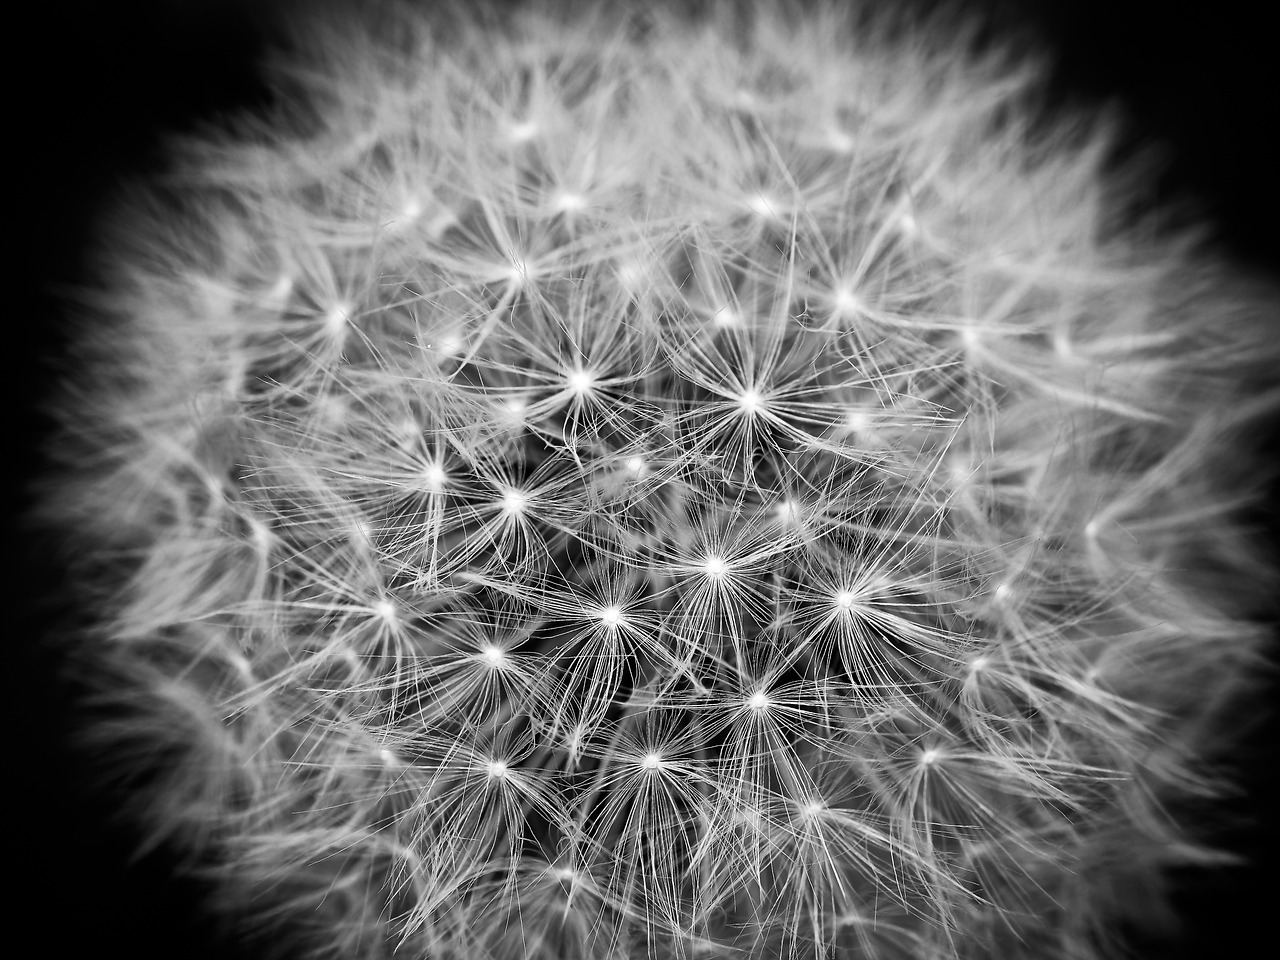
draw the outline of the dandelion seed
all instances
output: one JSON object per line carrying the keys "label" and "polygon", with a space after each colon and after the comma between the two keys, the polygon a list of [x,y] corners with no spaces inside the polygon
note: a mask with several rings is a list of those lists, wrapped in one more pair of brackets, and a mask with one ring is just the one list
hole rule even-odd
{"label": "dandelion seed", "polygon": [[439,356],[454,358],[464,355],[466,350],[466,342],[462,334],[457,331],[443,331],[436,336],[433,342],[427,344],[427,348],[434,350]]}
{"label": "dandelion seed", "polygon": [[662,769],[664,762],[660,754],[653,752],[645,755],[641,761],[641,768],[647,772],[653,772]]}
{"label": "dandelion seed", "polygon": [[602,623],[610,627],[616,627],[622,624],[624,618],[622,610],[618,605],[611,605],[600,609],[597,614]]}
{"label": "dandelion seed", "polygon": [[642,478],[648,474],[648,467],[645,461],[641,457],[634,456],[627,459],[624,464],[625,471],[637,479]]}
{"label": "dandelion seed", "polygon": [[496,780],[504,780],[508,775],[508,765],[504,762],[500,760],[492,760],[486,764],[486,772],[489,777]]}
{"label": "dandelion seed", "polygon": [[416,197],[408,200],[390,224],[393,229],[401,230],[409,227],[419,219],[424,211],[423,203]]}
{"label": "dandelion seed", "polygon": [[615,269],[615,275],[623,289],[634,295],[648,289],[650,278],[650,271],[642,262],[635,260],[628,260],[619,263]]}
{"label": "dandelion seed", "polygon": [[869,433],[872,423],[870,416],[863,411],[857,410],[849,410],[844,415],[842,421],[845,430],[852,433],[858,434]]}
{"label": "dandelion seed", "polygon": [[801,505],[798,501],[789,498],[777,505],[774,509],[775,516],[778,522],[789,525],[794,525],[802,519],[803,513]]}
{"label": "dandelion seed", "polygon": [[764,691],[757,691],[750,696],[746,701],[747,707],[754,712],[759,713],[769,710],[772,705],[772,701]]}
{"label": "dandelion seed", "polygon": [[834,597],[834,605],[840,609],[847,611],[851,611],[857,603],[858,597],[854,592],[845,590],[837,592]]}
{"label": "dandelion seed", "polygon": [[322,324],[325,334],[331,339],[340,341],[345,338],[352,311],[351,303],[340,301],[330,306],[322,320]]}
{"label": "dandelion seed", "polygon": [[841,285],[835,289],[833,299],[834,313],[838,317],[846,320],[862,313],[864,308],[862,302],[851,287]]}
{"label": "dandelion seed", "polygon": [[281,312],[287,304],[293,291],[295,282],[293,277],[287,274],[281,274],[274,284],[263,298],[263,307],[270,312]]}
{"label": "dandelion seed", "polygon": [[586,197],[577,193],[566,191],[561,191],[554,195],[551,202],[552,209],[559,213],[573,213],[585,209],[587,205]]}
{"label": "dandelion seed", "polygon": [[856,142],[852,136],[837,127],[831,127],[827,133],[827,141],[830,148],[839,153],[846,154],[851,153],[854,149]]}
{"label": "dandelion seed", "polygon": [[533,140],[539,133],[539,127],[535,122],[529,120],[510,124],[507,130],[509,140],[515,144],[522,144]]}
{"label": "dandelion seed", "polygon": [[753,416],[759,413],[763,409],[764,403],[763,399],[759,391],[752,389],[746,389],[738,397],[737,403],[742,412],[748,416]]}
{"label": "dandelion seed", "polygon": [[507,659],[505,652],[496,645],[488,645],[482,651],[483,660],[494,668],[501,668],[506,665]]}
{"label": "dandelion seed", "polygon": [[717,555],[709,555],[702,561],[702,570],[705,576],[711,579],[720,579],[727,575],[729,571],[729,565],[724,558]]}
{"label": "dandelion seed", "polygon": [[373,606],[373,610],[375,617],[387,625],[391,625],[397,622],[398,618],[398,612],[396,604],[389,600],[385,599],[377,602]]}
{"label": "dandelion seed", "polygon": [[714,325],[720,327],[735,327],[741,325],[741,315],[730,307],[726,306],[718,309],[712,316],[711,320]]}
{"label": "dandelion seed", "polygon": [[801,814],[806,818],[815,818],[820,816],[826,812],[828,808],[824,802],[817,800],[811,800],[802,805],[800,809]]}
{"label": "dandelion seed", "polygon": [[518,397],[512,397],[505,400],[500,406],[501,418],[508,428],[522,427],[526,424],[529,405],[525,399]]}
{"label": "dandelion seed", "polygon": [[402,766],[402,763],[392,750],[384,747],[379,750],[379,757],[384,766],[388,768],[396,768]]}
{"label": "dandelion seed", "polygon": [[516,488],[509,488],[504,493],[502,500],[502,511],[504,516],[515,517],[524,513],[529,501],[528,495],[523,491]]}
{"label": "dandelion seed", "polygon": [[444,493],[448,480],[448,476],[442,464],[437,462],[427,465],[422,474],[423,486],[427,492],[438,495]]}
{"label": "dandelion seed", "polygon": [[596,390],[597,378],[595,373],[581,367],[576,367],[565,373],[565,382],[569,391],[575,398],[584,399],[590,396]]}
{"label": "dandelion seed", "polygon": [[760,218],[777,221],[778,217],[775,211],[779,209],[777,202],[765,194],[757,192],[748,197],[747,206]]}
{"label": "dandelion seed", "polygon": [[920,765],[923,767],[930,767],[941,758],[941,751],[937,748],[929,748],[922,751],[920,755]]}
{"label": "dandelion seed", "polygon": [[522,287],[528,284],[531,279],[531,268],[526,260],[518,257],[511,260],[505,273],[506,278],[512,286]]}
{"label": "dandelion seed", "polygon": [[1002,582],[996,588],[993,593],[993,597],[996,603],[1002,605],[1006,605],[1013,599],[1014,591],[1012,586],[1007,582]]}

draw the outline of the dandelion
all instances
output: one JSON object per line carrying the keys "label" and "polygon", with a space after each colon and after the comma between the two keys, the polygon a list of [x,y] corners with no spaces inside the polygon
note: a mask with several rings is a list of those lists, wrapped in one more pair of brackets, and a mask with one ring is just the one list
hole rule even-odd
{"label": "dandelion", "polygon": [[[1120,922],[1145,908],[1126,888],[1158,889],[1162,872],[1214,856],[1180,811],[1226,787],[1213,765],[1257,673],[1268,568],[1251,550],[1243,518],[1267,476],[1224,467],[1233,442],[1277,412],[1277,393],[1234,371],[1277,361],[1254,302],[1205,248],[1149,228],[1119,228],[1123,188],[1102,163],[1110,134],[1077,118],[1031,126],[1038,71],[974,49],[936,22],[857,22],[832,6],[743,1],[685,13],[665,4],[533,5],[521,11],[395,8],[385,35],[319,11],[302,17],[285,102],[311,104],[307,129],[283,115],[270,143],[207,132],[162,187],[205,215],[171,223],[144,204],[125,216],[101,303],[62,409],[65,462],[44,511],[89,559],[98,622],[77,653],[108,709],[91,738],[140,792],[131,814],[155,842],[174,841],[245,926],[307,921],[303,956],[483,958],[1089,958],[1106,956]],[[176,758],[160,776],[145,776],[141,754]]]}

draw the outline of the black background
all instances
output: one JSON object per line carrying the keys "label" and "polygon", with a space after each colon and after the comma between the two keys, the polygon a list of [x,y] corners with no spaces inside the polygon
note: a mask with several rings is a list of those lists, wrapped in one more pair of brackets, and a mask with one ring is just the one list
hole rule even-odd
{"label": "black background", "polygon": [[[29,501],[27,486],[39,469],[39,442],[50,426],[38,410],[64,342],[55,290],[84,276],[84,254],[101,210],[123,177],[162,170],[160,135],[242,107],[268,103],[256,66],[266,44],[279,37],[283,6],[270,0],[70,0],[27,9],[26,26],[10,26],[7,61],[22,64],[7,89],[8,160],[19,168],[11,177],[10,245],[19,300],[0,304],[11,342],[10,467],[5,473],[9,503],[20,517]],[[1054,90],[1065,100],[1088,105],[1120,99],[1143,137],[1163,142],[1168,165],[1151,186],[1156,198],[1192,194],[1220,228],[1219,239],[1235,258],[1280,281],[1280,167],[1272,139],[1279,127],[1280,60],[1265,5],[1234,0],[1194,5],[1146,0],[976,0],[966,5],[990,12],[993,31],[1030,30],[1059,58]],[[176,880],[164,853],[128,865],[131,836],[108,823],[111,799],[95,795],[65,741],[74,724],[66,690],[54,682],[55,659],[42,639],[66,612],[62,576],[39,538],[16,529],[9,542],[19,570],[12,578],[18,659],[7,677],[18,706],[7,722],[20,750],[8,772],[9,822],[19,854],[6,874],[22,888],[11,915],[16,956],[230,958],[257,954],[223,940],[198,908],[202,892],[196,884]],[[1271,722],[1246,739],[1239,758],[1250,792],[1229,807],[1257,824],[1226,833],[1225,842],[1254,859],[1251,868],[1186,878],[1176,902],[1187,928],[1176,943],[1135,943],[1135,956],[1174,959],[1263,956],[1275,918],[1269,904],[1276,850],[1273,812],[1280,803],[1268,766],[1274,761],[1275,724]]]}

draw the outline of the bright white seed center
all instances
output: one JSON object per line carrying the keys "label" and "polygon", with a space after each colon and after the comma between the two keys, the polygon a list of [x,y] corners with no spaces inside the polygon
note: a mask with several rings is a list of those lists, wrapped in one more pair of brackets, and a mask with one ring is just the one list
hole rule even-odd
{"label": "bright white seed center", "polygon": [[703,562],[703,572],[708,578],[718,579],[724,576],[728,571],[728,564],[722,557],[715,555],[709,555]]}

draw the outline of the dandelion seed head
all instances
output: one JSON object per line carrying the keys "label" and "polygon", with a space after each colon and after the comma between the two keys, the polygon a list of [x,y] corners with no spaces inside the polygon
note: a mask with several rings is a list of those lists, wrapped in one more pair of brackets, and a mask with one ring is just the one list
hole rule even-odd
{"label": "dandelion seed head", "polygon": [[[653,5],[642,29],[614,3],[585,18],[544,2],[509,24],[483,4],[453,4],[439,25],[426,4],[399,4],[388,42],[342,20],[288,85],[320,135],[233,136],[193,151],[108,256],[111,323],[87,324],[86,374],[64,416],[78,472],[59,494],[69,532],[83,533],[111,647],[110,690],[165,751],[224,735],[238,765],[192,763],[137,809],[163,812],[153,832],[196,847],[227,839],[227,882],[262,892],[260,915],[322,922],[319,954],[483,957],[779,953],[985,957],[993,948],[1086,960],[1096,889],[1159,888],[1141,873],[1196,849],[1194,830],[1173,829],[1204,732],[1243,694],[1257,627],[1216,584],[1252,591],[1258,552],[1239,549],[1231,438],[1199,439],[1201,423],[1245,433],[1261,371],[1280,368],[1276,345],[1241,327],[1245,296],[1204,252],[1114,215],[1131,182],[1102,179],[1111,124],[1075,124],[1025,138],[1035,63],[969,55],[963,38],[837,25],[836,6],[747,3]],[[1122,843],[1125,875],[1106,878],[1097,837]],[[1212,520],[1212,571],[1201,570],[1205,526]],[[1103,550],[1111,535],[1132,530],[1129,550]],[[118,753],[126,767],[146,752],[130,739]],[[1150,743],[1192,733],[1152,760]]]}

